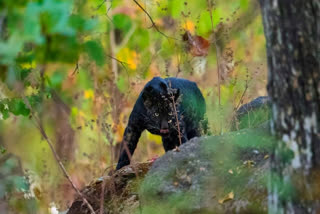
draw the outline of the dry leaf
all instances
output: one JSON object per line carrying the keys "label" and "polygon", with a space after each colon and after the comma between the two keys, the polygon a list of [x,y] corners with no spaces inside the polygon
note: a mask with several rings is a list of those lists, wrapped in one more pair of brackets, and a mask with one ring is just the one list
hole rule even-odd
{"label": "dry leaf", "polygon": [[183,35],[183,41],[186,41],[188,50],[192,56],[207,56],[208,54],[209,49],[210,45],[209,41],[200,36],[194,35],[193,37],[189,31],[185,31],[187,32]]}
{"label": "dry leaf", "polygon": [[223,198],[217,201],[221,204],[222,204],[230,200],[233,200],[234,198],[234,193],[232,192],[231,191],[228,195]]}
{"label": "dry leaf", "polygon": [[246,162],[245,160],[243,164],[250,168],[253,167],[254,167],[255,163],[253,160],[246,160]]}
{"label": "dry leaf", "polygon": [[180,152],[179,146],[178,148],[177,146],[172,150],[175,152]]}

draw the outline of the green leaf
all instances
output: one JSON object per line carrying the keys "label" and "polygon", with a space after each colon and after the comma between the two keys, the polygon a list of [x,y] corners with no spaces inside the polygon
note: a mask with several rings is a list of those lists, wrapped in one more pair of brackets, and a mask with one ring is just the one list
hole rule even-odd
{"label": "green leaf", "polygon": [[140,29],[135,30],[135,31],[131,37],[130,41],[129,42],[129,47],[132,49],[136,49],[138,46],[140,51],[148,48],[150,44],[149,32],[147,30],[138,28]]}
{"label": "green leaf", "polygon": [[89,41],[84,44],[84,48],[87,53],[91,59],[93,59],[96,63],[97,65],[101,66],[103,65],[105,60],[104,51],[102,47],[98,42],[94,41]]}
{"label": "green leaf", "polygon": [[50,77],[49,82],[50,86],[53,88],[55,88],[60,89],[65,76],[63,72],[54,72],[54,74]]}
{"label": "green leaf", "polygon": [[113,16],[113,19],[114,27],[118,29],[122,30],[122,31],[127,33],[131,28],[132,26],[132,22],[129,16],[122,14],[117,14]]}
{"label": "green leaf", "polygon": [[0,63],[7,64],[13,64],[14,60],[18,54],[21,50],[24,42],[20,35],[17,34],[19,33],[15,33],[6,41],[1,41],[0,39]]}
{"label": "green leaf", "polygon": [[10,113],[11,111],[14,115],[18,116],[19,115],[28,116],[30,114],[30,110],[29,110],[21,99],[16,99],[12,101],[9,103],[9,107]]}
{"label": "green leaf", "polygon": [[168,7],[170,11],[173,18],[179,18],[181,14],[181,10],[182,12],[184,8],[184,1],[178,0],[172,0],[168,1]]}
{"label": "green leaf", "polygon": [[34,2],[30,2],[27,6],[26,11],[24,17],[24,29],[23,36],[24,36],[26,40],[32,41],[38,44],[42,44],[45,41],[44,38],[41,33],[41,27],[39,17],[41,10],[41,5],[38,3]]}
{"label": "green leaf", "polygon": [[51,61],[56,62],[60,62],[75,63],[77,60],[79,55],[80,49],[79,45],[75,36],[67,36],[59,34],[48,37],[48,42],[43,45],[36,48],[36,57],[39,62]]}
{"label": "green leaf", "polygon": [[69,25],[76,29],[81,30],[79,31],[83,30],[84,24],[85,26],[86,20],[84,18],[79,15],[71,15],[69,21]]}
{"label": "green leaf", "polygon": [[0,145],[0,153],[2,154],[6,153],[7,149],[6,151],[6,148],[5,148]]}
{"label": "green leaf", "polygon": [[20,72],[20,74],[21,80],[25,80],[25,79],[29,74],[29,72],[30,74],[32,70],[30,69],[22,69]]}

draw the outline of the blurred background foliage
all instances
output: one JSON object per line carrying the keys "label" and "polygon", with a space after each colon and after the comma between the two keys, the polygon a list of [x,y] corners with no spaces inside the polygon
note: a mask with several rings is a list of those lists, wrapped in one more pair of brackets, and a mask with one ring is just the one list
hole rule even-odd
{"label": "blurred background foliage", "polygon": [[[213,134],[218,135],[230,130],[234,110],[242,104],[258,96],[265,95],[266,71],[265,41],[258,4],[253,0],[218,0],[214,2],[205,0],[173,0],[155,1],[145,0],[138,2],[145,12],[132,0],[16,0],[0,0],[0,7],[0,186],[0,210],[6,213],[45,213],[55,209],[63,210],[70,206],[75,194],[59,169],[49,148],[38,128],[39,124],[44,127],[55,148],[75,183],[79,188],[101,175],[107,167],[114,167],[123,133],[131,110],[144,84],[155,76],[175,76],[196,81],[206,98],[209,123]],[[134,156],[134,161],[145,161],[164,153],[160,137],[144,132]],[[187,31],[190,35],[189,40],[183,38]],[[192,43],[198,38],[201,44]],[[210,46],[202,47],[207,41]],[[148,15],[152,17],[153,25]]]}

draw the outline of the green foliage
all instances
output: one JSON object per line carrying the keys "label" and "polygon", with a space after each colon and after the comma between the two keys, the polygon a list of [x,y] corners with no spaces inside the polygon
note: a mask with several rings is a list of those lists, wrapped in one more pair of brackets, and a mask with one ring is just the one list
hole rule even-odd
{"label": "green foliage", "polygon": [[123,14],[117,14],[113,16],[113,20],[114,26],[115,28],[124,32],[125,33],[127,33],[130,29],[132,26],[132,22],[130,18],[130,17],[127,16]]}
{"label": "green foliage", "polygon": [[12,113],[13,115],[20,116],[18,115],[25,116],[29,116],[30,114],[30,110],[26,104],[25,101],[27,101],[33,108],[39,104],[41,100],[41,98],[39,95],[35,95],[33,96],[29,96],[25,98],[25,100],[22,98],[16,98],[6,99],[0,100],[0,116],[2,116],[2,119],[6,119],[9,118],[10,114],[8,113]]}
{"label": "green foliage", "polygon": [[0,153],[1,155],[5,154],[7,150],[3,147],[0,145]]}
{"label": "green foliage", "polygon": [[[28,213],[34,213],[37,209],[36,205],[35,200],[31,199],[27,199],[20,196],[29,192],[30,188],[29,182],[27,181],[25,177],[21,175],[21,167],[18,159],[15,156],[9,155],[0,158],[1,163],[0,166],[0,199],[4,203],[7,201],[10,206],[10,210],[13,210],[17,212]],[[6,212],[9,210],[1,210],[2,212]]]}
{"label": "green foliage", "polygon": [[104,63],[105,56],[104,55],[103,49],[99,43],[95,41],[89,41],[84,44],[84,48],[87,53],[91,59],[95,61],[97,65],[102,66]]}
{"label": "green foliage", "polygon": [[137,28],[139,29],[136,29],[131,37],[130,43],[128,44],[130,48],[135,49],[137,48],[135,47],[139,47],[139,49],[141,48],[143,50],[147,49],[149,47],[150,43],[150,39],[149,32],[145,29]]}
{"label": "green foliage", "polygon": [[50,87],[54,88],[61,89],[62,84],[64,77],[65,79],[65,73],[63,72],[59,72],[58,71],[54,72],[51,76],[51,77],[48,78],[48,82],[50,86]]}

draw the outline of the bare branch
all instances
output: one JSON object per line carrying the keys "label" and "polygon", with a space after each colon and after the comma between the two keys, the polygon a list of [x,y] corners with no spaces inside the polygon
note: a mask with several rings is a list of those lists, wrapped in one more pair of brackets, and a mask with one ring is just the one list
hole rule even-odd
{"label": "bare branch", "polygon": [[55,150],[51,141],[47,135],[44,129],[42,124],[37,116],[35,115],[33,110],[29,102],[24,95],[23,98],[24,102],[29,109],[31,113],[31,114],[34,119],[36,123],[36,126],[39,130],[42,136],[46,141],[50,148],[54,156],[54,157],[58,164],[64,175],[70,183],[72,187],[82,199],[84,202],[88,207],[91,213],[91,214],[95,214],[95,212],[93,208],[90,203],[89,203],[85,197],[76,186],[72,180],[70,176],[66,170],[60,158]]}

